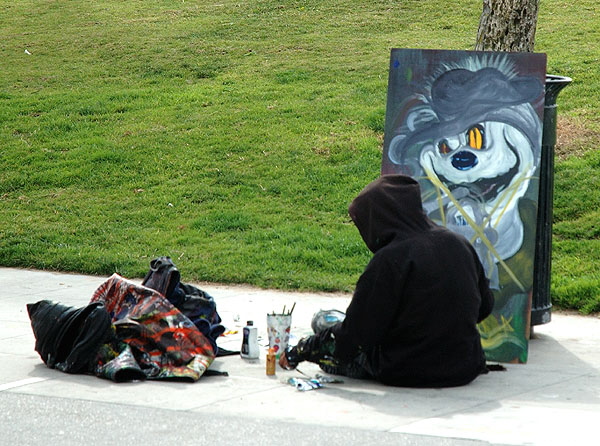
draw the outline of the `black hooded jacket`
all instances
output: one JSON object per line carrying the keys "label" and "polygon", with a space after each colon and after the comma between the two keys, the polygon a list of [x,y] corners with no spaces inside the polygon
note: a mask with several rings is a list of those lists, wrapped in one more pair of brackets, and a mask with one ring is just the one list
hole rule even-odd
{"label": "black hooded jacket", "polygon": [[476,324],[489,315],[493,306],[493,298],[482,266],[471,244],[463,237],[433,223],[423,212],[419,184],[412,178],[400,175],[384,175],[367,186],[350,205],[349,213],[367,246],[374,255],[358,282],[344,322],[334,327],[336,342],[335,356],[349,362],[361,350],[368,355],[376,379],[388,385],[423,387],[443,387],[467,384],[485,370],[485,359],[478,330]]}

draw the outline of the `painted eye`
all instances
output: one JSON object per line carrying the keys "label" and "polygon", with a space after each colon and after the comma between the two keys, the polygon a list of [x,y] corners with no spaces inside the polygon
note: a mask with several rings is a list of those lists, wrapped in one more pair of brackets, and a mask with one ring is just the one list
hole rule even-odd
{"label": "painted eye", "polygon": [[451,149],[449,145],[447,140],[444,139],[438,142],[438,149],[441,154],[446,154],[450,153]]}
{"label": "painted eye", "polygon": [[481,125],[477,124],[469,129],[467,133],[467,138],[468,144],[472,149],[480,150],[485,148],[484,131]]}

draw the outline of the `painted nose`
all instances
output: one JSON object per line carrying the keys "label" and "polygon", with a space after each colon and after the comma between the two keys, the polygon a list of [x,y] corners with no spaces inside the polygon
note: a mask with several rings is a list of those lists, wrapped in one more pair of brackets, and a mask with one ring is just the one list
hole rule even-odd
{"label": "painted nose", "polygon": [[477,156],[473,153],[469,151],[464,151],[464,150],[456,153],[452,156],[451,165],[458,170],[465,171],[463,170],[468,170],[474,167],[478,164],[478,160]]}

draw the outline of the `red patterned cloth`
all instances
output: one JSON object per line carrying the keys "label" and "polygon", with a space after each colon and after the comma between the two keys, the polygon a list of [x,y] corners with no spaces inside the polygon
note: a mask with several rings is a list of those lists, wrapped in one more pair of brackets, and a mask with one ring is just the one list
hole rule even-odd
{"label": "red patterned cloth", "polygon": [[129,345],[137,362],[148,379],[183,379],[197,381],[212,363],[215,357],[215,352],[210,342],[198,329],[194,324],[158,292],[125,279],[117,274],[113,275],[93,293],[92,302],[102,301],[116,329],[116,333],[119,340]]}

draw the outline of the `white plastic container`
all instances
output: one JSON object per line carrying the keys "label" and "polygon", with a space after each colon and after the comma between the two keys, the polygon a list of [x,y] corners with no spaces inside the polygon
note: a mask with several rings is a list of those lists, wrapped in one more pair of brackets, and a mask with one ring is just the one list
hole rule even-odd
{"label": "white plastic container", "polygon": [[247,325],[243,329],[243,340],[240,352],[241,357],[247,359],[257,359],[259,356],[259,350],[257,334],[257,328],[253,326],[253,321],[247,321]]}

